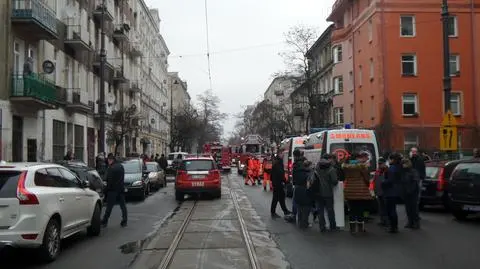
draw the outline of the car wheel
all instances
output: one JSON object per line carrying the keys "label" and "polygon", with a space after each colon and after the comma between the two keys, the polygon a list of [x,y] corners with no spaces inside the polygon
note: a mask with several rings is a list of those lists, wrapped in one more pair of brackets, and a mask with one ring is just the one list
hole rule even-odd
{"label": "car wheel", "polygon": [[456,210],[452,212],[453,215],[457,220],[462,221],[466,220],[467,216],[468,216],[468,212],[467,212],[460,210]]}
{"label": "car wheel", "polygon": [[87,234],[90,236],[97,236],[100,234],[101,228],[101,209],[99,204],[96,204],[95,207],[92,217],[91,221],[91,225],[87,228]]}
{"label": "car wheel", "polygon": [[141,194],[140,198],[142,201],[146,199],[147,195],[147,190],[148,186],[143,187],[145,188],[142,195]]}
{"label": "car wheel", "polygon": [[48,262],[54,261],[57,257],[60,251],[61,240],[60,237],[60,225],[58,221],[54,219],[50,219],[45,230],[45,234],[44,235],[42,244],[40,248],[40,254],[42,259]]}
{"label": "car wheel", "polygon": [[178,191],[177,192],[176,190],[175,195],[176,200],[180,202],[184,200],[184,194],[182,192]]}

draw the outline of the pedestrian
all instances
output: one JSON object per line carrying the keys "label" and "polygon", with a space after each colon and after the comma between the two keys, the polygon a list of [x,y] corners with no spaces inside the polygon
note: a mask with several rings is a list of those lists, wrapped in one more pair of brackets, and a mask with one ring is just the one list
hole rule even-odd
{"label": "pedestrian", "polygon": [[419,229],[420,225],[418,205],[419,189],[419,184],[420,178],[417,170],[413,168],[412,161],[411,163],[410,159],[404,158],[402,161],[402,169],[403,167],[402,176],[402,186],[403,196],[408,222],[405,226],[405,228],[414,229]]}
{"label": "pedestrian", "polygon": [[383,194],[385,198],[385,204],[388,217],[389,227],[388,232],[393,233],[398,233],[398,216],[396,208],[401,195],[402,169],[401,162],[402,158],[401,154],[397,153],[392,153],[389,158],[390,165],[382,183],[382,188]]}
{"label": "pedestrian", "polygon": [[271,181],[271,176],[270,176],[272,168],[272,165],[273,155],[271,155],[264,158],[263,163],[263,181],[262,183],[264,191],[267,191],[267,184],[269,185],[270,191],[273,189]]}
{"label": "pedestrian", "polygon": [[297,216],[297,206],[295,194],[295,175],[297,172],[298,171],[294,168],[297,167],[299,167],[300,163],[303,168],[303,165],[304,161],[301,154],[301,151],[297,149],[296,148],[293,152],[294,162],[292,166],[292,184],[293,188],[292,205],[292,212],[294,216]]}
{"label": "pedestrian", "polygon": [[72,151],[70,150],[69,149],[64,157],[64,160],[69,161],[73,160],[74,159],[74,155]]}
{"label": "pedestrian", "polygon": [[272,200],[271,205],[271,214],[272,218],[280,217],[276,212],[276,208],[278,203],[280,203],[281,208],[285,216],[292,214],[287,208],[285,202],[285,196],[284,185],[285,183],[284,179],[285,173],[283,165],[283,160],[278,156],[276,156],[273,162],[271,177],[273,188]]}
{"label": "pedestrian", "polygon": [[334,207],[333,189],[338,183],[337,172],[334,166],[334,160],[332,155],[326,154],[320,159],[316,166],[311,178],[312,178],[310,189],[312,189],[316,202],[318,211],[317,213],[319,221],[320,231],[325,233],[326,229],[325,210],[327,213],[331,231],[335,231],[338,230],[336,223]]}
{"label": "pedestrian", "polygon": [[253,156],[249,156],[246,161],[247,167],[246,166],[247,172],[245,175],[245,179],[244,184],[248,186],[250,182],[254,187],[256,184],[256,182],[254,177],[255,169],[254,165],[255,165],[254,161]]}
{"label": "pedestrian", "polygon": [[157,159],[157,163],[159,164],[160,168],[166,172],[168,166],[168,162],[165,156],[165,154],[163,154],[160,156],[161,157]]}
{"label": "pedestrian", "polygon": [[95,162],[95,166],[96,170],[99,174],[101,176],[102,180],[105,180],[105,176],[107,168],[107,161],[105,157],[105,153],[104,152],[100,152],[97,156]]}
{"label": "pedestrian", "polygon": [[345,176],[345,182],[344,195],[349,207],[349,225],[351,234],[356,234],[359,232],[366,232],[365,223],[364,212],[367,211],[371,204],[372,198],[369,188],[370,182],[368,169],[368,165],[362,161],[366,158],[362,155],[354,153],[350,156],[350,160],[342,166]]}
{"label": "pedestrian", "polygon": [[301,155],[299,150],[294,150],[294,156],[297,156],[293,165],[292,176],[292,181],[294,186],[293,201],[297,212],[294,211],[293,214],[296,214],[297,224],[299,228],[303,229],[308,228],[309,224],[308,221],[309,213],[310,215],[311,203],[310,198],[307,192],[307,182],[309,178],[311,172],[305,159],[300,157]]}
{"label": "pedestrian", "polygon": [[127,211],[125,199],[124,181],[124,177],[125,173],[123,165],[117,161],[114,155],[110,153],[107,158],[109,165],[106,175],[107,185],[105,189],[106,191],[106,195],[107,205],[102,222],[102,226],[106,227],[114,205],[118,203],[121,209],[122,213],[122,217],[121,226],[126,228],[127,224]]}
{"label": "pedestrian", "polygon": [[[411,163],[414,170],[415,169],[416,170],[419,177],[418,184],[418,188],[420,189],[426,177],[426,170],[425,159],[419,152],[418,148],[414,147],[412,147],[409,154]],[[419,210],[420,207],[421,193],[422,192],[418,191],[418,197],[416,200],[418,204],[417,204],[416,208]],[[419,212],[417,212],[416,216],[419,216]]]}
{"label": "pedestrian", "polygon": [[386,164],[386,160],[381,156],[378,160],[378,167],[375,173],[374,178],[372,182],[373,191],[377,202],[380,216],[380,222],[378,223],[380,226],[387,227],[388,225],[388,218],[385,203],[385,199],[382,187],[382,183],[388,170],[388,168]]}

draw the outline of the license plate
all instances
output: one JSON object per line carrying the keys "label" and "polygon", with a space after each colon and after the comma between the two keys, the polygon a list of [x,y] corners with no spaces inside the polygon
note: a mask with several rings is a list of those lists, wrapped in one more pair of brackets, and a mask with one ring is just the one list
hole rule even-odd
{"label": "license plate", "polygon": [[204,187],[204,182],[200,182],[202,181],[198,182],[192,182],[192,187]]}
{"label": "license plate", "polygon": [[464,205],[463,208],[464,210],[471,211],[480,212],[480,206]]}
{"label": "license plate", "polygon": [[125,187],[124,192],[128,192],[128,189],[126,188]]}
{"label": "license plate", "polygon": [[199,179],[205,177],[202,175],[192,175],[191,177],[194,179]]}

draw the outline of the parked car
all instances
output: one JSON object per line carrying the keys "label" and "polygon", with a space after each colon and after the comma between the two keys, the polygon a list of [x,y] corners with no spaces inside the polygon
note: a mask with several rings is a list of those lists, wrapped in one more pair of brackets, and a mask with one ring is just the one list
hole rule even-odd
{"label": "parked car", "polygon": [[144,200],[149,195],[151,187],[150,181],[146,170],[146,166],[142,159],[136,158],[131,158],[121,161],[125,171],[124,183],[125,189],[125,196],[128,197],[141,198],[139,199]]}
{"label": "parked car", "polygon": [[463,220],[467,218],[467,216],[471,214],[480,213],[480,160],[468,160],[466,161],[461,161],[456,167],[452,173],[449,186],[448,187],[450,199],[451,211],[454,216],[459,220]]}
{"label": "parked car", "polygon": [[177,201],[182,201],[185,194],[198,194],[205,193],[210,194],[217,198],[221,198],[221,178],[220,171],[217,167],[214,159],[210,156],[193,156],[191,157],[186,157],[182,162],[177,172],[175,183],[175,196]]}
{"label": "parked car", "polygon": [[89,235],[99,236],[101,228],[101,215],[102,202],[98,193],[89,189],[87,181],[82,181],[72,172],[66,168],[57,164],[25,163],[9,163],[0,165],[0,245],[27,248],[38,248],[41,257],[47,261],[54,261],[61,251],[61,240],[86,230]]}
{"label": "parked car", "polygon": [[151,186],[156,190],[167,186],[167,182],[165,172],[162,170],[157,162],[146,162],[146,171],[148,174],[148,176]]}
{"label": "parked car", "polygon": [[448,186],[450,177],[455,168],[460,162],[458,159],[453,161],[426,161],[426,178],[422,181],[420,203],[420,209],[422,209],[426,206],[431,205],[441,205],[448,210],[450,206],[450,201],[448,191]]}
{"label": "parked car", "polygon": [[57,163],[67,168],[73,172],[83,181],[88,181],[90,189],[97,192],[102,199],[104,195],[103,191],[107,183],[102,179],[100,175],[95,168],[91,167],[84,163],[80,162],[62,161]]}

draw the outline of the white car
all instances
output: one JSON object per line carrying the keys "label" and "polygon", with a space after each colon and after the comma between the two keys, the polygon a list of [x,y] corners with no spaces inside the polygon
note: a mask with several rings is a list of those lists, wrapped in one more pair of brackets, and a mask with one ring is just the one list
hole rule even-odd
{"label": "white car", "polygon": [[101,200],[98,194],[88,188],[88,183],[80,181],[75,174],[66,168],[55,164],[29,163],[1,163],[0,168],[0,247],[7,246],[26,248],[38,248],[42,257],[47,261],[52,261],[56,259],[60,251],[61,240],[86,229],[89,235],[98,236],[101,230],[101,211],[102,207]]}

